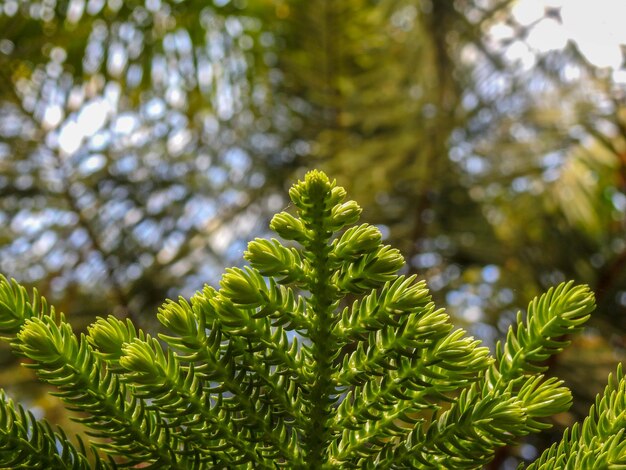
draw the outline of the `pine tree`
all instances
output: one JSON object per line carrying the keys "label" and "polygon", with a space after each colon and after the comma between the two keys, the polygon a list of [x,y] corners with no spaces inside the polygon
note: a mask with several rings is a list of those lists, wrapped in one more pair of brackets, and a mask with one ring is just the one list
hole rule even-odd
{"label": "pine tree", "polygon": [[[84,334],[76,335],[67,320],[34,291],[31,296],[18,282],[0,279],[0,332],[42,381],[56,387],[56,393],[89,430],[90,442],[73,445],[61,430],[56,431],[3,396],[0,412],[0,465],[4,467],[45,468],[110,468],[140,464],[149,468],[479,468],[491,460],[496,449],[549,426],[542,419],[567,409],[573,398],[559,379],[544,376],[546,359],[567,347],[564,337],[580,330],[594,308],[594,296],[587,287],[564,282],[533,301],[493,354],[477,340],[454,328],[445,310],[434,305],[424,281],[400,274],[405,262],[397,249],[384,245],[378,228],[367,224],[356,225],[362,210],[355,201],[345,201],[346,191],[320,171],[310,172],[289,190],[295,213],[280,212],[269,225],[282,239],[254,239],[245,253],[247,267],[227,269],[218,289],[207,286],[191,298],[166,301],[157,316],[167,332],[156,337],[112,316],[97,319]],[[590,461],[608,468],[626,463],[626,444],[622,434],[626,384],[620,367],[582,427],[576,426],[530,468],[586,468]]]}

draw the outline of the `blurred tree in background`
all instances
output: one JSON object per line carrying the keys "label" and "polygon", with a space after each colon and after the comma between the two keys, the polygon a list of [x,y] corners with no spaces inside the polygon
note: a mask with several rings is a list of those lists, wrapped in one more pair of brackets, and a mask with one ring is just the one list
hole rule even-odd
{"label": "blurred tree in background", "polygon": [[[391,243],[403,250],[411,271],[419,273],[464,326],[491,345],[506,332],[516,313],[533,295],[566,278],[588,283],[598,294],[599,308],[588,334],[577,341],[578,351],[561,356],[553,365],[582,401],[560,424],[569,424],[584,412],[623,352],[626,330],[626,71],[592,65],[575,42],[539,34],[562,24],[561,10],[540,1],[522,15],[519,0],[434,1],[426,0],[304,0],[124,1],[118,0],[0,1],[0,272],[36,286],[79,325],[112,311],[148,325],[164,297],[194,292],[205,282],[214,283],[224,267],[238,259],[246,241],[265,229],[265,216],[285,206],[284,189],[307,168],[323,167],[366,208],[364,219],[379,225]],[[520,447],[502,464],[533,455],[532,446]],[[1,385],[19,382],[6,373]]]}

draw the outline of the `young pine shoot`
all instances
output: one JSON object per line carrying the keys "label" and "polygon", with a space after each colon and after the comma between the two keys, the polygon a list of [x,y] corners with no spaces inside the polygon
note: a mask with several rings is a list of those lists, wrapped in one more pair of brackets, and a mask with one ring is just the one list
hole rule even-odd
{"label": "young pine shoot", "polygon": [[[56,387],[56,394],[87,428],[90,441],[72,444],[61,430],[56,431],[2,394],[0,408],[0,468],[74,469],[128,467],[186,469],[331,469],[478,469],[491,460],[497,448],[514,443],[520,437],[549,427],[543,418],[567,410],[573,398],[558,379],[544,377],[546,360],[569,344],[565,338],[581,329],[594,307],[594,297],[587,287],[564,282],[533,301],[493,354],[461,329],[455,329],[444,309],[435,306],[424,281],[398,274],[405,264],[399,251],[383,244],[380,230],[368,224],[357,225],[361,210],[355,201],[345,201],[346,191],[320,171],[312,171],[289,190],[295,211],[276,214],[269,227],[282,239],[254,239],[244,254],[247,267],[227,269],[218,288],[207,286],[191,298],[166,301],[157,314],[166,332],[155,337],[116,317],[98,318],[86,334],[76,335],[67,320],[34,291],[31,296],[19,283],[0,277],[0,334],[42,381]],[[626,388],[621,366],[585,422],[570,431],[528,468],[626,468]]]}

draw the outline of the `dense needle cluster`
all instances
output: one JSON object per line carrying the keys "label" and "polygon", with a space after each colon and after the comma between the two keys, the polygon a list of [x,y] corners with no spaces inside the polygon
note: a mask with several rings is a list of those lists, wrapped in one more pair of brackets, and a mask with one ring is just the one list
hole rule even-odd
{"label": "dense needle cluster", "polygon": [[[433,468],[480,468],[492,458],[496,449],[548,426],[541,419],[569,408],[572,396],[559,380],[542,376],[545,360],[569,344],[562,337],[579,331],[595,304],[588,287],[561,284],[532,302],[492,357],[488,349],[453,325],[444,310],[435,306],[424,281],[398,274],[405,262],[398,251],[383,244],[380,230],[368,224],[356,225],[362,209],[353,201],[345,201],[345,191],[323,173],[314,170],[289,190],[295,211],[276,214],[269,225],[283,240],[254,239],[245,253],[247,267],[227,269],[217,289],[207,286],[190,299],[168,300],[157,313],[166,333],[154,337],[115,317],[100,318],[78,337],[64,317],[34,291],[30,297],[20,284],[0,276],[0,333],[43,381],[57,387],[57,393],[94,439],[74,446],[63,433],[38,420],[3,395],[0,407],[0,466],[34,468],[113,468],[117,466],[188,469],[219,468],[365,468],[388,469]],[[589,461],[608,469],[625,465],[626,388],[621,367],[583,425],[574,427],[530,468],[588,468]]]}

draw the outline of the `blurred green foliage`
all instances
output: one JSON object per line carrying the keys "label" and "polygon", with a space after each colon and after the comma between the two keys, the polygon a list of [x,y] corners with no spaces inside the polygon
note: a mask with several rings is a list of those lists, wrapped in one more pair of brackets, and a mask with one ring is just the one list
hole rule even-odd
{"label": "blurred green foliage", "polygon": [[[222,266],[235,263],[251,234],[263,231],[267,215],[285,206],[286,181],[312,167],[324,167],[366,208],[365,218],[379,227],[386,241],[401,249],[412,271],[427,280],[437,300],[445,301],[454,317],[490,345],[503,336],[521,307],[537,293],[567,278],[589,284],[597,294],[598,312],[585,336],[575,342],[584,354],[563,354],[550,364],[557,375],[567,378],[585,411],[624,349],[626,320],[626,89],[613,72],[589,64],[572,41],[560,48],[538,50],[529,40],[534,28],[560,21],[559,10],[548,8],[533,22],[522,22],[510,12],[517,2],[509,0],[304,0],[124,1],[117,0],[23,1],[0,1],[0,271],[25,283],[35,284],[81,327],[95,314],[124,313],[140,323],[150,322],[157,307],[168,295],[189,293],[217,279]],[[560,419],[567,425],[577,417],[577,411]]]}

